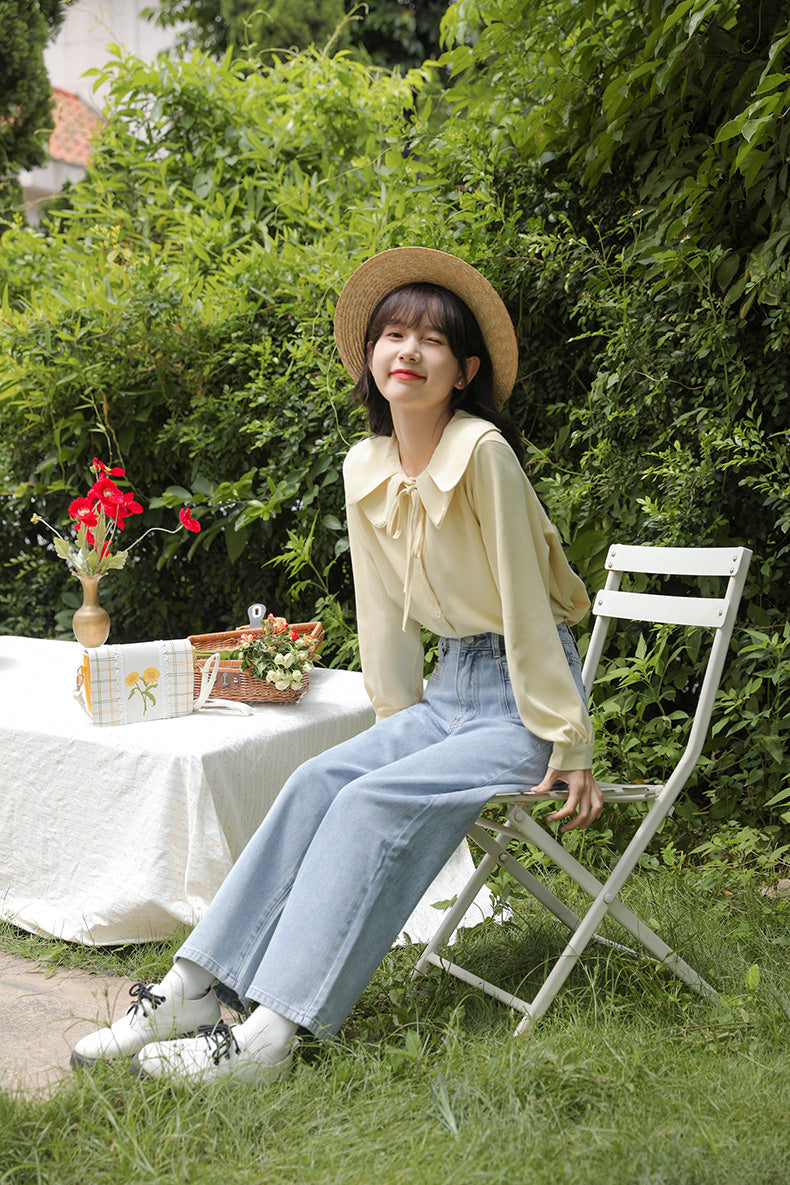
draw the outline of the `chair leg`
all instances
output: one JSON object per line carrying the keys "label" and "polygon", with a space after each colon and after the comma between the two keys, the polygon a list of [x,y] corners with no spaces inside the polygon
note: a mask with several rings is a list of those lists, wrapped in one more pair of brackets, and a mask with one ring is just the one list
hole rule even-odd
{"label": "chair leg", "polygon": [[439,926],[425,947],[411,974],[412,979],[425,974],[429,966],[434,965],[432,957],[439,948],[445,945],[452,935],[471,904],[487,880],[496,862],[494,858],[484,857],[452,906],[447,909]]}
{"label": "chair leg", "polygon": [[[470,829],[469,836],[479,847],[490,854],[501,865],[533,896],[563,924],[572,932],[581,924],[581,916],[573,911],[542,882],[526,870],[523,865],[504,848],[493,835],[488,835],[491,828],[490,821],[487,820],[484,826],[477,824]],[[610,939],[596,933],[593,937],[596,942],[626,954],[635,956],[639,953],[625,944]],[[498,824],[496,830],[498,835],[503,835],[508,839],[524,837]],[[597,892],[603,887],[599,882],[595,882]]]}
{"label": "chair leg", "polygon": [[[605,884],[589,872],[520,807],[511,809],[506,826],[496,825],[497,835],[507,840],[526,840],[545,853],[592,898],[592,904],[583,916],[578,915],[507,852],[506,848],[478,822],[470,829],[469,837],[486,853],[475,872],[425,948],[412,973],[413,978],[426,972],[429,966],[436,966],[521,1012],[523,1016],[515,1031],[518,1036],[525,1035],[536,1021],[544,1015],[591,940],[596,939],[627,953],[637,954],[629,948],[598,936],[597,930],[609,912],[648,952],[697,993],[713,1002],[719,999],[715,990],[633,912],[618,899],[617,894],[642,853],[634,846]],[[529,1002],[507,992],[437,953],[453,933],[467,909],[497,863],[506,868],[515,879],[571,931],[571,937],[533,1000]]]}
{"label": "chair leg", "polygon": [[615,920],[633,935],[645,948],[654,957],[672,973],[699,995],[713,1003],[717,1001],[719,997],[715,989],[658,936],[651,930],[631,911],[616,899],[610,907],[610,911]]}
{"label": "chair leg", "polygon": [[515,1035],[520,1036],[525,1035],[536,1021],[542,1017],[567,979],[607,912],[607,905],[602,896],[594,902],[558,959],[515,1030]]}
{"label": "chair leg", "polygon": [[532,894],[576,936],[583,920],[499,845],[496,840],[482,827],[475,825],[470,829],[469,836],[486,854],[465,888],[424,950],[412,973],[412,978],[425,973],[429,966],[435,966],[524,1014],[524,1018],[516,1031],[520,1035],[526,1032],[533,1021],[543,1015],[575,964],[583,947],[576,953],[573,949],[573,938],[532,1003],[503,990],[478,974],[470,972],[437,953],[452,932],[496,864],[502,865]]}
{"label": "chair leg", "polygon": [[491,863],[496,862],[506,869],[521,885],[563,923],[571,932],[581,923],[581,918],[509,853],[482,826],[474,825],[469,832],[469,838],[491,857]]}
{"label": "chair leg", "polygon": [[[623,869],[622,860],[617,869],[620,874],[616,883],[614,875],[605,885],[595,878],[522,809],[512,813],[515,837],[524,838],[544,852],[578,884],[595,901],[600,897],[603,908],[597,916],[596,927],[601,923],[607,911],[625,929],[651,954],[674,974],[699,994],[713,1003],[719,998],[715,990],[633,912],[618,899],[617,894],[642,852],[634,852],[629,866]],[[593,910],[585,914],[585,923]],[[589,940],[590,936],[584,940],[585,947]]]}

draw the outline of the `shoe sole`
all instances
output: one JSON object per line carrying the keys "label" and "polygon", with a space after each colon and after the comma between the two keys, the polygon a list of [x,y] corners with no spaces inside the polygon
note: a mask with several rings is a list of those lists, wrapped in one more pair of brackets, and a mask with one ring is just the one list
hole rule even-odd
{"label": "shoe sole", "polygon": [[[139,1050],[125,1054],[120,1053],[109,1057],[108,1056],[92,1058],[84,1056],[72,1051],[69,1064],[72,1070],[91,1069],[99,1064],[126,1061],[137,1058]],[[198,1035],[198,1030],[194,1029],[178,1035],[178,1037],[193,1037]]]}
{"label": "shoe sole", "polygon": [[72,1070],[90,1069],[100,1062],[118,1059],[96,1058],[89,1058],[72,1051],[70,1058],[69,1065]]}
{"label": "shoe sole", "polygon": [[[132,1074],[141,1080],[166,1082],[172,1089],[184,1085],[193,1085],[210,1084],[212,1079],[197,1076],[193,1079],[167,1075],[157,1075],[151,1074],[145,1070],[139,1060],[139,1056],[135,1053],[129,1064],[129,1069]],[[279,1072],[267,1081],[270,1085],[288,1076],[293,1067],[293,1050],[287,1057],[267,1068],[278,1071]],[[241,1076],[230,1074],[224,1074],[221,1079],[233,1085],[255,1085]]]}

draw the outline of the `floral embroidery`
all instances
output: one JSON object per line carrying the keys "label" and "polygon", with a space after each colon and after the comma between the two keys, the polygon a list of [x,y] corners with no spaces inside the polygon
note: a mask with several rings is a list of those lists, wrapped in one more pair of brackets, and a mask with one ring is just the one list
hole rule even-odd
{"label": "floral embroidery", "polygon": [[132,688],[127,699],[131,700],[135,693],[140,694],[143,702],[143,714],[146,713],[149,703],[154,707],[156,700],[152,690],[157,687],[160,673],[156,667],[148,667],[141,676],[138,672],[131,672],[126,679],[126,683]]}

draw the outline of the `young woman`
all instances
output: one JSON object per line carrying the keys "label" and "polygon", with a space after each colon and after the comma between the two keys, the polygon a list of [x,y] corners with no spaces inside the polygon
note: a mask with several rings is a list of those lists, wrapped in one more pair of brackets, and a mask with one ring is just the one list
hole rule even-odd
{"label": "young woman", "polygon": [[[583,616],[589,604],[582,584],[566,563],[558,538],[522,471],[519,434],[498,410],[516,379],[517,352],[514,331],[502,301],[478,271],[452,255],[409,246],[382,252],[358,268],[341,293],[334,322],[338,348],[368,414],[372,435],[349,450],[344,473],[363,674],[378,720],[371,729],[305,763],[292,775],[160,985],[134,985],[136,1001],[119,1021],[80,1040],[72,1064],[136,1055],[132,1068],[146,1075],[177,1080],[273,1081],[288,1070],[299,1026],[327,1040],[338,1031],[413,909],[493,792],[500,790],[548,791],[559,780],[568,786],[567,802],[550,817],[583,828],[599,815],[603,799],[590,771],[593,737],[582,688],[579,658],[569,627]],[[222,993],[259,1006],[234,1028],[218,1020]],[[439,662],[424,690],[421,624],[440,636]]]}

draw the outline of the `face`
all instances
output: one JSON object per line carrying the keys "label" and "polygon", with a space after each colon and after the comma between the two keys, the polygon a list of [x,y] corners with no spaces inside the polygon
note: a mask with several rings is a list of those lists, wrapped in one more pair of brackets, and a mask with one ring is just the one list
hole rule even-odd
{"label": "face", "polygon": [[373,348],[370,363],[370,370],[378,389],[391,407],[409,408],[414,407],[424,411],[433,410],[440,414],[449,411],[451,398],[456,389],[462,389],[473,376],[479,364],[477,357],[468,359],[466,376],[462,371],[458,361],[450,349],[447,338],[424,316],[416,327],[410,327],[404,323],[395,321],[386,324]]}

